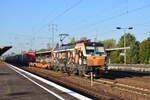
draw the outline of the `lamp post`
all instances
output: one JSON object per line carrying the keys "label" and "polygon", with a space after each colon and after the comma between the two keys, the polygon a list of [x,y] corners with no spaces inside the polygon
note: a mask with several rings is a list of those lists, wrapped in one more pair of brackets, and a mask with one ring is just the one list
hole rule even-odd
{"label": "lamp post", "polygon": [[[123,27],[125,28],[120,27],[116,27],[116,29],[123,29],[124,33],[124,47],[126,47],[126,35],[125,37],[126,30],[130,30],[134,28],[132,27]],[[126,49],[124,49],[124,64],[126,64]]]}

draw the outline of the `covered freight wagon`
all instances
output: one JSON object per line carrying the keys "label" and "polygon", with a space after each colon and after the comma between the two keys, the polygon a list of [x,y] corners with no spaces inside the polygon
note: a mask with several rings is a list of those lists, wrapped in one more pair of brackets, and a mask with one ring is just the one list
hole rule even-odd
{"label": "covered freight wagon", "polygon": [[35,54],[36,56],[35,52],[23,52],[23,53],[9,56],[5,57],[5,61],[9,63],[13,63],[12,64],[14,63],[15,64],[28,65],[29,62],[34,62],[35,60]]}

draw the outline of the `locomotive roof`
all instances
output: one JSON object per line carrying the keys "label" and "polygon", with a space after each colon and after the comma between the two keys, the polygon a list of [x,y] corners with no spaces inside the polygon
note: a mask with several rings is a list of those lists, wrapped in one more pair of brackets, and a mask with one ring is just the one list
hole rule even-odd
{"label": "locomotive roof", "polygon": [[77,42],[74,44],[64,44],[60,47],[59,47],[54,50],[59,52],[60,51],[66,51],[74,48],[75,46],[75,44],[82,43],[84,43],[86,47],[87,46],[103,46],[103,44],[101,43],[96,42],[92,42],[86,41],[87,42],[83,41],[81,42]]}
{"label": "locomotive roof", "polygon": [[67,49],[71,49],[75,47],[75,45],[64,45],[66,46],[62,46],[60,47],[55,49],[55,51],[66,51]]}
{"label": "locomotive roof", "polygon": [[[91,40],[82,40],[72,43],[64,44],[61,46],[71,46],[75,45],[79,43],[85,43],[83,44],[90,46],[94,46],[95,45],[96,46],[103,46],[103,44],[99,42],[91,42]],[[93,44],[94,44],[94,45],[93,45]]]}
{"label": "locomotive roof", "polygon": [[103,46],[103,44],[98,42],[85,42],[85,45],[88,46]]}

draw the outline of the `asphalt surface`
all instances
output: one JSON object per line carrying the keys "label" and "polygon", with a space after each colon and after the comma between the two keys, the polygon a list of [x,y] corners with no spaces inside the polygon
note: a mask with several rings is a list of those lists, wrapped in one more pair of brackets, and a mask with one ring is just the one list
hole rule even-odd
{"label": "asphalt surface", "polygon": [[[9,69],[8,65],[0,63],[0,100],[61,100],[57,98],[57,97],[46,91],[42,88],[30,81],[26,78],[22,76],[10,68]],[[73,97],[68,94],[63,93],[57,89],[53,87],[48,86],[41,82],[36,81],[40,84],[50,90],[56,92],[54,93],[58,93],[58,95],[67,100],[75,100],[77,99]]]}

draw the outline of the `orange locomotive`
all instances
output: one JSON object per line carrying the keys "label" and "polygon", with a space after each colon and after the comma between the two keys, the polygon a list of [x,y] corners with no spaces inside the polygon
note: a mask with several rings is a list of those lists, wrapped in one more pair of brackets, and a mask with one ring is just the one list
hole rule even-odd
{"label": "orange locomotive", "polygon": [[85,76],[90,74],[90,72],[93,72],[95,75],[100,74],[98,73],[102,71],[100,70],[105,70],[107,69],[106,62],[106,55],[103,44],[95,42],[90,42],[88,39],[87,41],[83,41],[77,42],[71,45],[67,44],[68,45],[62,45],[61,47],[57,48],[51,52],[51,56],[50,60],[51,64],[52,67],[50,68],[59,71],[68,72],[66,73],[73,74],[83,75]]}

